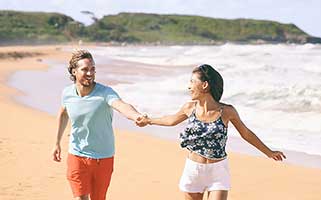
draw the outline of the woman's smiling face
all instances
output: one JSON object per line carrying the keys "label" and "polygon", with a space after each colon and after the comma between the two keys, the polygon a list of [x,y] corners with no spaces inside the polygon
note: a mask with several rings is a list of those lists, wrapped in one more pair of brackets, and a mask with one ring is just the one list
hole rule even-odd
{"label": "woman's smiling face", "polygon": [[192,100],[197,100],[206,93],[208,85],[206,81],[204,82],[203,83],[200,79],[200,75],[197,73],[193,73],[191,77],[190,82],[188,87],[191,97]]}

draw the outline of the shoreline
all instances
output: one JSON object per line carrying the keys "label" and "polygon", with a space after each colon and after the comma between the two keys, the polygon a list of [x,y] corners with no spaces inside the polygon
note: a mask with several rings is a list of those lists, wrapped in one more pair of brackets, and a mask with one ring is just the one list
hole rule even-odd
{"label": "shoreline", "polygon": [[[54,118],[48,114],[11,101],[13,97],[19,93],[14,89],[5,85],[6,78],[16,70],[35,69],[46,70],[48,66],[38,62],[33,58],[26,58],[16,61],[6,61],[0,60],[0,98],[1,120],[4,124],[4,134],[0,135],[0,151],[3,155],[0,159],[0,174],[2,178],[0,182],[0,199],[22,199],[29,198],[37,200],[44,199],[66,199],[71,198],[71,193],[65,177],[65,161],[68,142],[67,129],[62,139],[63,157],[63,163],[53,163],[50,155],[55,135],[56,122]],[[177,146],[176,142],[154,137],[140,132],[136,133],[115,129],[116,143],[115,170],[109,191],[107,195],[108,199],[165,199],[170,193],[170,199],[182,199],[182,194],[179,190],[177,185],[184,163],[185,152]],[[319,199],[321,195],[319,188],[321,181],[321,170],[295,166],[285,163],[278,163],[266,158],[230,153],[229,157],[232,179],[232,189],[229,194],[229,200],[280,199]],[[58,59],[65,55],[56,55]]]}
{"label": "shoreline", "polygon": [[[180,131],[183,130],[183,126],[167,127],[153,126],[142,128],[135,127],[132,122],[126,119],[121,116],[116,112],[114,112],[114,127],[120,131],[131,132],[142,132],[146,134],[151,135],[155,137],[169,140],[178,142],[178,136]],[[276,149],[283,151],[289,157],[285,161],[285,163],[290,164],[301,166],[314,168],[321,169],[321,155],[314,154],[286,149]],[[258,157],[266,157],[264,155],[252,146],[244,141],[242,138],[236,136],[230,135],[228,141],[227,147],[227,151]],[[37,106],[34,105],[19,96],[13,97],[13,100],[22,105],[38,110],[45,112],[55,117],[55,114],[50,113],[48,110],[44,110],[40,109],[39,105]],[[48,66],[48,68],[44,71],[49,71],[51,70],[53,74],[55,72],[50,69],[57,68],[53,63],[58,60],[52,60],[44,59],[40,62]],[[24,91],[19,91],[19,89],[12,84],[9,84],[7,80],[7,84],[13,87],[21,93]],[[115,64],[115,60],[111,59],[109,64]],[[107,84],[110,85],[116,84],[112,81],[110,82],[114,84]],[[69,54],[71,52],[64,52],[65,54]],[[131,64],[128,62],[124,62],[124,64]],[[117,66],[120,64],[118,62]],[[116,69],[111,69],[112,71]],[[11,77],[13,76],[11,73]]]}

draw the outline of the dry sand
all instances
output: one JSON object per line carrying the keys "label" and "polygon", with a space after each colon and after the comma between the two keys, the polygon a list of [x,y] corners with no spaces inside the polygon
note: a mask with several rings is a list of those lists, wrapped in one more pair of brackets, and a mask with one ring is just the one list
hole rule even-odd
{"label": "dry sand", "polygon": [[[59,46],[42,46],[36,47],[16,46],[14,47],[0,47],[0,53],[17,51],[30,52],[39,52],[47,55],[44,55],[19,59],[0,59],[0,119],[1,123],[0,146],[0,200],[8,200],[33,199],[31,200],[71,199],[72,195],[67,181],[65,177],[68,136],[68,129],[65,133],[62,141],[63,151],[63,162],[57,163],[52,161],[51,152],[56,136],[56,119],[43,112],[32,109],[16,103],[13,99],[14,95],[19,95],[23,93],[5,85],[10,74],[17,70],[46,70],[47,66],[38,59],[69,59],[69,53],[62,52]],[[116,130],[116,144],[115,169],[107,198],[113,200],[170,200],[183,199],[183,195],[179,190],[177,185],[183,168],[185,153],[176,142],[169,141],[157,138],[141,133],[132,133]],[[301,167],[276,162],[266,158],[248,156],[229,152],[229,158],[232,181],[232,189],[229,194],[229,200],[291,200],[295,199],[306,200],[321,200],[321,170]]]}

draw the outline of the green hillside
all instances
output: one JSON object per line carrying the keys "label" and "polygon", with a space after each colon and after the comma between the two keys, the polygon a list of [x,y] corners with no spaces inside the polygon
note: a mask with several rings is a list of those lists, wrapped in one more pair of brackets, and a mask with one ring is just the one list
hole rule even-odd
{"label": "green hillside", "polygon": [[277,22],[248,19],[239,19],[233,20],[208,18],[208,17],[176,15],[163,15],[136,13],[121,13],[119,14],[106,16],[94,24],[87,28],[91,40],[106,41],[116,40],[116,41],[157,43],[174,44],[207,44],[230,41],[233,42],[272,42],[281,43],[286,42],[303,43],[310,42],[311,37],[293,24],[282,24]]}
{"label": "green hillside", "polygon": [[196,16],[176,15],[164,15],[137,13],[123,13],[105,16],[91,25],[86,27],[82,24],[65,15],[56,13],[46,13],[6,11],[0,11],[0,44],[13,43],[37,43],[60,42],[83,40],[90,42],[107,42],[151,44],[218,44],[226,42],[249,43],[305,43],[309,42],[316,43],[321,43],[321,39],[310,36],[293,24],[282,24],[277,22],[260,20],[244,19],[227,20]]}
{"label": "green hillside", "polygon": [[72,18],[65,15],[60,14],[56,13],[32,12],[3,11],[0,11],[0,43],[39,43],[62,42],[69,41],[80,36],[83,29],[84,28],[82,24],[73,20]]}

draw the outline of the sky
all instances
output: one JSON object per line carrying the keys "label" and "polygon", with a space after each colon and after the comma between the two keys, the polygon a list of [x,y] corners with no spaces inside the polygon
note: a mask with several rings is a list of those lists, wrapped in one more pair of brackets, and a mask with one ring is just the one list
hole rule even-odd
{"label": "sky", "polygon": [[245,18],[269,20],[277,21],[283,23],[293,23],[301,29],[312,36],[321,37],[321,27],[320,23],[321,15],[321,0],[160,0],[72,0],[0,0],[0,10],[36,11],[51,12],[57,12],[65,14],[87,25],[93,22],[89,16],[81,13],[81,11],[92,11],[99,19],[105,15],[117,14],[121,12],[140,12],[147,13],[196,15],[217,18],[235,19],[236,18]]}

